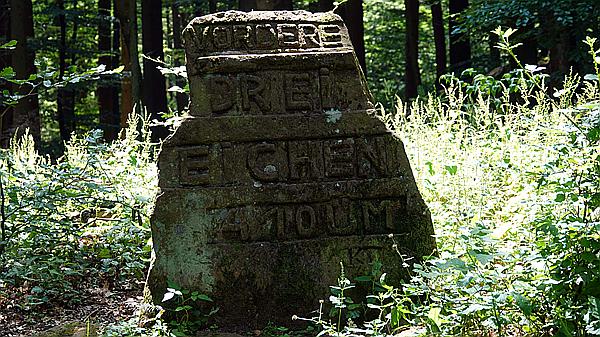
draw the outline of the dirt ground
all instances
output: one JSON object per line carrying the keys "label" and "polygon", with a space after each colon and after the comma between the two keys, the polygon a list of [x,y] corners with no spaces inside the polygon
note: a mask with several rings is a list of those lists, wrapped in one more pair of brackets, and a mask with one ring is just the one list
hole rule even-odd
{"label": "dirt ground", "polygon": [[101,288],[87,289],[82,303],[70,307],[62,306],[56,306],[34,307],[28,310],[24,310],[15,305],[17,299],[10,298],[10,296],[0,297],[0,337],[28,337],[68,322],[77,321],[85,322],[89,319],[91,323],[97,325],[101,329],[109,324],[122,321],[132,317],[137,309],[142,299],[143,288],[138,290],[118,291]]}

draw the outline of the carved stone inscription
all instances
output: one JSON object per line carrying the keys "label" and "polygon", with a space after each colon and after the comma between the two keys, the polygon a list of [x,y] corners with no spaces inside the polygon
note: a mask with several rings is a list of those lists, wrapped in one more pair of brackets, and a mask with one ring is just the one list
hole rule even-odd
{"label": "carved stone inscription", "polygon": [[[262,329],[268,323],[290,326],[292,314],[307,317],[329,293],[329,286],[337,282],[340,261],[351,278],[371,272],[374,259],[381,261],[391,283],[404,277],[400,257],[391,247],[394,242],[405,253],[417,258],[433,252],[435,245],[429,212],[417,189],[403,147],[372,114],[375,112],[341,18],[331,13],[285,12],[235,12],[231,11],[193,19],[184,32],[191,99],[190,114],[174,134],[164,142],[159,159],[159,195],[151,222],[155,257],[147,282],[154,300],[160,304],[169,282],[175,282],[183,288],[209,295],[220,309],[213,319],[222,330]],[[387,234],[395,234],[393,241]]]}
{"label": "carved stone inscription", "polygon": [[332,181],[371,178],[385,178],[397,176],[401,165],[394,153],[397,149],[393,139],[388,136],[378,136],[367,138],[344,138],[283,141],[266,141],[246,144],[224,143],[207,146],[179,148],[179,180],[182,185],[193,186],[221,186],[238,185],[250,182],[263,184],[276,183],[287,183],[291,184],[307,182]]}
{"label": "carved stone inscription", "polygon": [[213,210],[211,212],[220,214],[218,218],[225,221],[216,224],[215,234],[208,243],[233,243],[261,241],[273,242],[326,237],[399,233],[405,233],[410,230],[406,225],[404,216],[407,206],[407,196],[400,196],[393,199],[377,199],[353,200],[346,198],[320,203],[298,204],[291,203],[257,207],[253,206],[247,206]]}
{"label": "carved stone inscription", "polygon": [[262,50],[297,49],[332,48],[343,47],[341,26],[330,24],[296,23],[261,23],[256,24],[210,25],[198,25],[194,27],[195,34],[189,38],[197,47],[206,52],[243,51]]}

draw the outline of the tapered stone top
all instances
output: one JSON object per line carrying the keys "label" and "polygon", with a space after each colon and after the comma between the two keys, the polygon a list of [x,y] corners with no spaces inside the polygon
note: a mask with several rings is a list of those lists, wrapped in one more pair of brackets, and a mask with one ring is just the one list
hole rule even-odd
{"label": "tapered stone top", "polygon": [[195,18],[184,31],[191,101],[190,116],[164,144],[159,159],[161,191],[152,220],[155,259],[148,280],[154,300],[160,303],[169,281],[210,296],[219,310],[214,319],[223,330],[263,328],[268,322],[289,325],[293,314],[306,317],[319,307],[318,300],[328,298],[330,284],[335,286],[342,261],[348,278],[371,274],[374,261],[381,261],[391,283],[404,276],[400,258],[392,246],[395,242],[402,253],[419,258],[434,251],[435,245],[429,212],[417,189],[402,143],[389,134],[382,122],[375,118],[371,98],[342,20],[332,13],[286,12],[243,12],[232,11]]}

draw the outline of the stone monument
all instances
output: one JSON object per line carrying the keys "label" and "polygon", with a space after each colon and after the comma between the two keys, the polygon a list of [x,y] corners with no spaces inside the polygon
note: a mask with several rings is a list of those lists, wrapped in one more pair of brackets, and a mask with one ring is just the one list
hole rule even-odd
{"label": "stone monument", "polygon": [[191,101],[190,116],[164,144],[159,158],[160,192],[152,220],[155,259],[147,282],[155,302],[159,304],[170,280],[189,290],[199,291],[210,296],[219,308],[215,320],[223,328],[262,328],[269,322],[287,325],[294,314],[308,318],[319,306],[319,300],[328,298],[330,285],[336,285],[341,261],[349,278],[369,274],[374,261],[381,261],[391,283],[402,276],[401,259],[392,247],[394,240],[403,253],[417,258],[432,253],[435,247],[430,214],[418,191],[402,143],[387,132],[383,123],[372,115],[375,111],[346,29],[340,17],[332,13],[286,12],[244,12],[231,11],[195,18],[184,31]]}

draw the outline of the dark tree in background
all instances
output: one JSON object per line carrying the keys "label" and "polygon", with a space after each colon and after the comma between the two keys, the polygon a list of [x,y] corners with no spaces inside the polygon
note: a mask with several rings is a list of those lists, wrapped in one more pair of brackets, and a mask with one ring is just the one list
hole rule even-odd
{"label": "dark tree in background", "polygon": [[[99,120],[100,126],[104,131],[104,137],[108,140],[115,140],[119,130],[119,115],[118,92],[116,87],[111,83],[110,78],[106,78],[101,79],[98,85],[97,92],[99,111]],[[105,65],[107,69],[114,69],[113,47],[115,48],[112,34],[115,32],[111,28],[111,0],[98,0],[98,51],[100,55],[98,60],[98,64]]]}
{"label": "dark tree in background", "polygon": [[141,71],[138,56],[138,43],[137,38],[138,34],[137,25],[136,0],[116,0],[115,15],[119,22],[121,47],[120,62],[124,67],[124,71],[125,77],[122,79],[121,94],[120,124],[122,128],[126,127],[129,114],[133,112],[135,104],[139,104],[141,97]]}
{"label": "dark tree in background", "polygon": [[406,84],[405,95],[407,99],[418,97],[418,87],[421,82],[418,60],[419,54],[418,50],[419,30],[419,0],[405,0],[406,36],[406,51],[405,70]]}
{"label": "dark tree in background", "polygon": [[[172,37],[173,49],[177,50],[176,51],[173,62],[176,66],[180,66],[183,64],[184,60],[183,56],[181,52],[176,52],[183,49],[183,47],[181,35],[183,27],[183,15],[179,10],[179,6],[174,2],[172,6],[173,39]],[[187,107],[188,103],[188,95],[180,92],[176,92],[175,97],[178,111],[183,111]],[[185,87],[185,79],[178,77],[175,82],[176,85],[180,87]],[[212,0],[211,3],[215,3]]]}
{"label": "dark tree in background", "polygon": [[239,6],[240,10],[244,11],[257,10],[293,10],[293,0],[239,0]]}
{"label": "dark tree in background", "polygon": [[436,75],[436,86],[437,90],[441,90],[440,77],[447,73],[446,41],[445,31],[444,26],[443,13],[441,1],[431,4],[432,21],[435,49]]}
{"label": "dark tree in background", "polygon": [[[164,60],[163,41],[162,6],[162,0],[143,0],[141,8],[142,12],[142,47],[143,53],[147,56],[143,60],[143,66],[144,70],[142,87],[143,93],[143,102],[152,120],[162,120],[159,114],[168,112],[167,111],[166,80],[157,67],[157,63],[147,58],[148,57],[157,60]],[[162,126],[152,126],[152,139],[155,141],[166,138],[168,131],[166,127]]]}
{"label": "dark tree in background", "polygon": [[[12,52],[12,66],[17,79],[26,79],[32,74],[36,74],[35,59],[35,52],[29,47],[28,40],[34,37],[33,11],[31,0],[10,0],[10,33],[11,39],[17,41],[17,46]],[[10,133],[12,134],[18,129],[19,134],[29,127],[30,133],[38,145],[41,138],[41,121],[39,111],[39,106],[38,97],[36,92],[32,92],[32,94],[20,100],[16,106],[14,106],[10,123]],[[19,88],[15,87],[15,91],[25,94],[30,92],[32,88],[28,87]]]}
{"label": "dark tree in background", "polygon": [[358,60],[365,75],[367,74],[365,52],[363,13],[363,7],[362,0],[349,0],[344,3],[338,8],[338,12],[343,19],[348,29],[349,35],[357,56]]}
{"label": "dark tree in background", "polygon": [[[0,99],[0,114],[2,114],[0,120],[1,124],[0,131],[0,146],[4,148],[8,147],[12,134],[11,130],[12,118],[12,109],[2,101]],[[0,45],[7,43],[10,39],[10,13],[9,0],[0,0]],[[0,50],[0,70],[11,66],[11,55],[10,50]],[[7,90],[10,92],[11,87],[9,82],[4,81],[0,81],[0,92]]]}
{"label": "dark tree in background", "polygon": [[[61,139],[66,140],[70,139],[72,132],[76,130],[75,115],[75,111],[74,90],[70,84],[66,84],[64,87],[60,87],[57,91],[57,115],[59,124]],[[74,55],[68,52],[67,28],[66,11],[64,0],[56,0],[56,6],[59,12],[58,17],[58,24],[60,29],[59,42],[59,77],[62,81],[65,77],[68,65],[67,63],[69,56],[71,59],[71,63],[74,64]],[[73,35],[76,35],[77,26],[74,22],[73,27]]]}
{"label": "dark tree in background", "polygon": [[468,33],[461,31],[457,19],[458,15],[468,8],[469,4],[468,0],[449,0],[449,51],[451,71],[458,73],[458,74],[471,66],[471,47]]}

